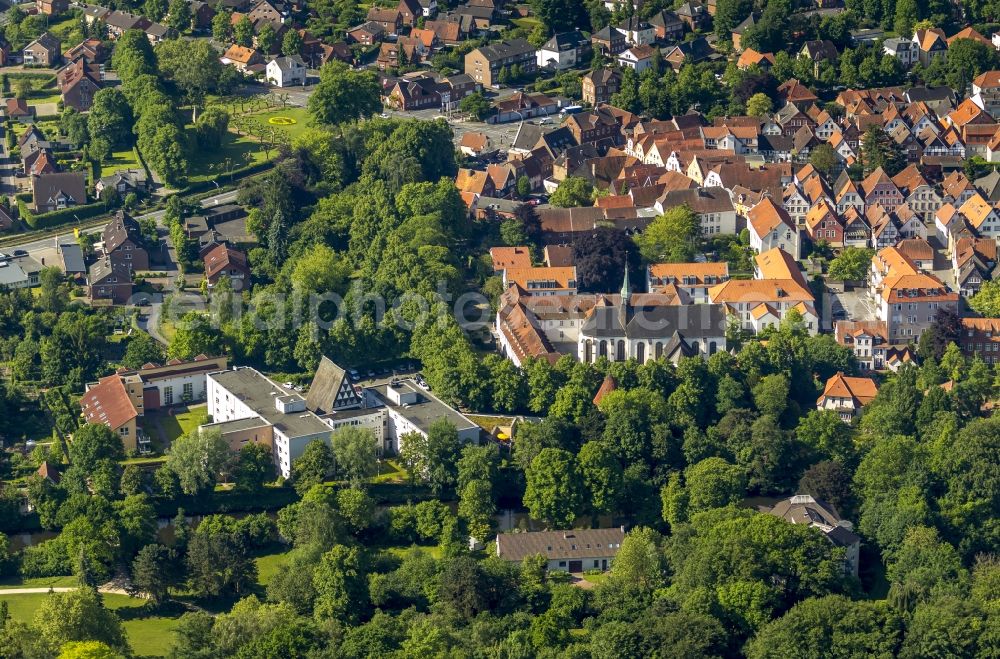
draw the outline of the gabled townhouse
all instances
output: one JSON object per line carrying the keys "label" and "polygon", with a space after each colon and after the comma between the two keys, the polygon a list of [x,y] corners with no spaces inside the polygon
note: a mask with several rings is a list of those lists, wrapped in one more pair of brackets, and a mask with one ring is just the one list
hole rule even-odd
{"label": "gabled townhouse", "polygon": [[895,217],[899,230],[901,239],[919,238],[924,239],[928,239],[928,229],[922,218],[918,215],[912,212],[906,205],[899,207],[892,213]]}
{"label": "gabled townhouse", "polygon": [[784,188],[782,196],[782,206],[787,212],[796,225],[800,227],[804,225],[806,216],[811,205],[799,189],[794,183],[790,183]]}
{"label": "gabled townhouse", "polygon": [[953,204],[956,208],[962,205],[977,192],[975,185],[970,181],[961,170],[955,170],[943,179],[941,186],[942,190],[942,201]]}
{"label": "gabled townhouse", "polygon": [[891,212],[904,203],[904,198],[899,189],[880,166],[872,172],[862,181],[861,187],[866,204],[878,203],[888,211]]}
{"label": "gabled townhouse", "polygon": [[624,35],[626,42],[631,45],[636,46],[649,45],[655,42],[656,38],[656,33],[653,26],[634,15],[615,27],[617,30]]}
{"label": "gabled townhouse", "polygon": [[1000,235],[1000,215],[991,203],[981,195],[977,193],[962,205],[958,210],[965,218],[969,224],[981,237],[996,238]]}
{"label": "gabled townhouse", "polygon": [[877,204],[866,209],[866,216],[872,229],[872,240],[870,247],[878,250],[895,245],[900,238],[898,225],[893,215],[887,212]]}
{"label": "gabled townhouse", "polygon": [[855,183],[846,175],[835,195],[836,209],[838,213],[843,214],[850,208],[854,208],[858,213],[863,214],[865,210],[865,202],[860,193]]}
{"label": "gabled townhouse", "polygon": [[904,202],[909,209],[927,223],[931,223],[937,211],[943,202],[941,197],[936,190],[924,177],[916,165],[911,164],[892,177],[892,181],[905,197]]}
{"label": "gabled townhouse", "polygon": [[928,272],[933,270],[934,262],[934,249],[926,239],[920,238],[906,238],[899,241],[895,246],[897,250],[915,264],[919,270]]}
{"label": "gabled townhouse", "polygon": [[963,297],[971,297],[979,291],[983,283],[994,279],[997,267],[997,243],[995,239],[981,238],[964,238],[957,241],[951,263],[955,287]]}
{"label": "gabled townhouse", "polygon": [[833,247],[842,247],[844,243],[844,226],[841,218],[837,213],[834,206],[825,199],[821,199],[808,210],[805,220],[805,225],[809,238],[814,242],[824,241]]}
{"label": "gabled townhouse", "polygon": [[769,197],[765,198],[752,207],[747,215],[747,223],[750,236],[750,245],[758,254],[777,248],[791,255],[794,260],[798,260],[801,255],[801,248],[798,227],[788,212]]}
{"label": "gabled townhouse", "polygon": [[841,217],[841,221],[843,225],[843,247],[850,247],[867,248],[870,243],[872,234],[870,225],[868,223],[865,216],[858,212],[856,208],[850,207]]}
{"label": "gabled townhouse", "polygon": [[886,329],[885,323],[881,321],[865,321],[843,320],[835,322],[834,329],[834,335],[837,342],[842,345],[851,349],[861,369],[865,371],[874,371],[883,370],[886,366],[887,353],[891,348]]}

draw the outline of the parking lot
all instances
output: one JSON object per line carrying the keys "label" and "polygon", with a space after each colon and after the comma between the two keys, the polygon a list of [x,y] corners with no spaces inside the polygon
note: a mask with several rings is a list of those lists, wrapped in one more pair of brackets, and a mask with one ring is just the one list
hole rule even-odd
{"label": "parking lot", "polygon": [[868,295],[866,288],[857,288],[851,291],[837,292],[826,289],[826,295],[824,295],[824,306],[821,325],[824,330],[832,330],[836,321],[849,319],[859,321],[876,320],[874,303]]}

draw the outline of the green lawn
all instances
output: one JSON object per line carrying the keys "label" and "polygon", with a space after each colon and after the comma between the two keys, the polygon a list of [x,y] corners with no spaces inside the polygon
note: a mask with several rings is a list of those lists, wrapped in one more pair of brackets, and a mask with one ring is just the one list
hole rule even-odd
{"label": "green lawn", "polygon": [[[164,656],[170,644],[173,630],[177,624],[177,618],[151,615],[140,609],[146,604],[145,600],[122,595],[106,594],[104,598],[105,605],[110,609],[116,610],[123,619],[123,624],[130,643],[137,656]],[[49,594],[6,595],[0,596],[0,601],[7,602],[10,616],[15,620],[29,622],[34,618],[35,613]]]}
{"label": "green lawn", "polygon": [[[226,172],[244,167],[250,164],[255,164],[263,162],[266,156],[259,143],[252,138],[245,135],[239,137],[234,133],[229,133],[224,139],[221,147],[207,152],[200,150],[190,157],[188,163],[188,181],[192,183],[225,178]],[[272,150],[269,154],[273,157],[276,151]]]}
{"label": "green lawn", "polygon": [[254,559],[257,566],[258,576],[257,580],[261,587],[266,588],[275,574],[282,568],[281,563],[288,554],[287,550],[260,556]]}
{"label": "green lawn", "polygon": [[413,545],[409,547],[394,546],[385,548],[383,551],[401,559],[405,557],[410,550],[415,548],[421,550],[435,559],[442,559],[442,552],[440,546],[425,546]]}
{"label": "green lawn", "polygon": [[28,578],[16,577],[10,577],[0,580],[0,588],[4,589],[15,588],[65,587],[73,587],[77,586],[79,582],[77,578],[73,576],[57,576],[53,577]]}
{"label": "green lawn", "polygon": [[172,414],[168,412],[151,412],[146,414],[145,425],[148,433],[153,434],[155,428],[161,428],[167,442],[172,442],[193,430],[207,421],[207,411],[204,405],[189,408],[182,412],[177,410]]}
{"label": "green lawn", "polygon": [[405,468],[397,462],[392,460],[379,460],[379,473],[373,479],[374,482],[380,483],[387,482],[404,483],[408,481],[409,476]]}
{"label": "green lawn", "polygon": [[303,133],[309,126],[310,117],[307,109],[302,107],[288,107],[286,108],[278,108],[253,114],[252,117],[258,120],[266,127],[276,126],[269,121],[274,118],[290,119],[296,123],[287,125],[277,125],[276,127],[286,132],[290,138],[294,138]]}
{"label": "green lawn", "polygon": [[101,166],[100,177],[108,176],[121,169],[141,169],[141,165],[136,158],[135,151],[131,148],[112,152],[111,158]]}
{"label": "green lawn", "polygon": [[36,106],[45,103],[57,103],[61,98],[61,94],[56,90],[45,90],[43,91],[35,92],[28,100],[28,104],[31,106]]}

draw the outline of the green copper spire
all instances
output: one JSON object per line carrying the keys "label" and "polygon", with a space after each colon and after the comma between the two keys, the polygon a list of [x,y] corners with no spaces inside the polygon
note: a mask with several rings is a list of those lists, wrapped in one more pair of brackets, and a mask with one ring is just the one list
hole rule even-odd
{"label": "green copper spire", "polygon": [[625,257],[624,277],[621,292],[622,305],[627,305],[630,301],[630,287],[628,267],[628,262],[627,251]]}

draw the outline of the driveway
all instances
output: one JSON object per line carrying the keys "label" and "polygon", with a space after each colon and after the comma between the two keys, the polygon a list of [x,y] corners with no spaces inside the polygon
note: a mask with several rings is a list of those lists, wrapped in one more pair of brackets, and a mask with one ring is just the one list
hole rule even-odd
{"label": "driveway", "polygon": [[876,320],[875,310],[873,302],[864,288],[859,288],[851,291],[839,292],[833,292],[827,289],[824,298],[824,316],[822,326],[826,329],[832,329],[834,324],[838,320],[850,320],[863,321]]}

